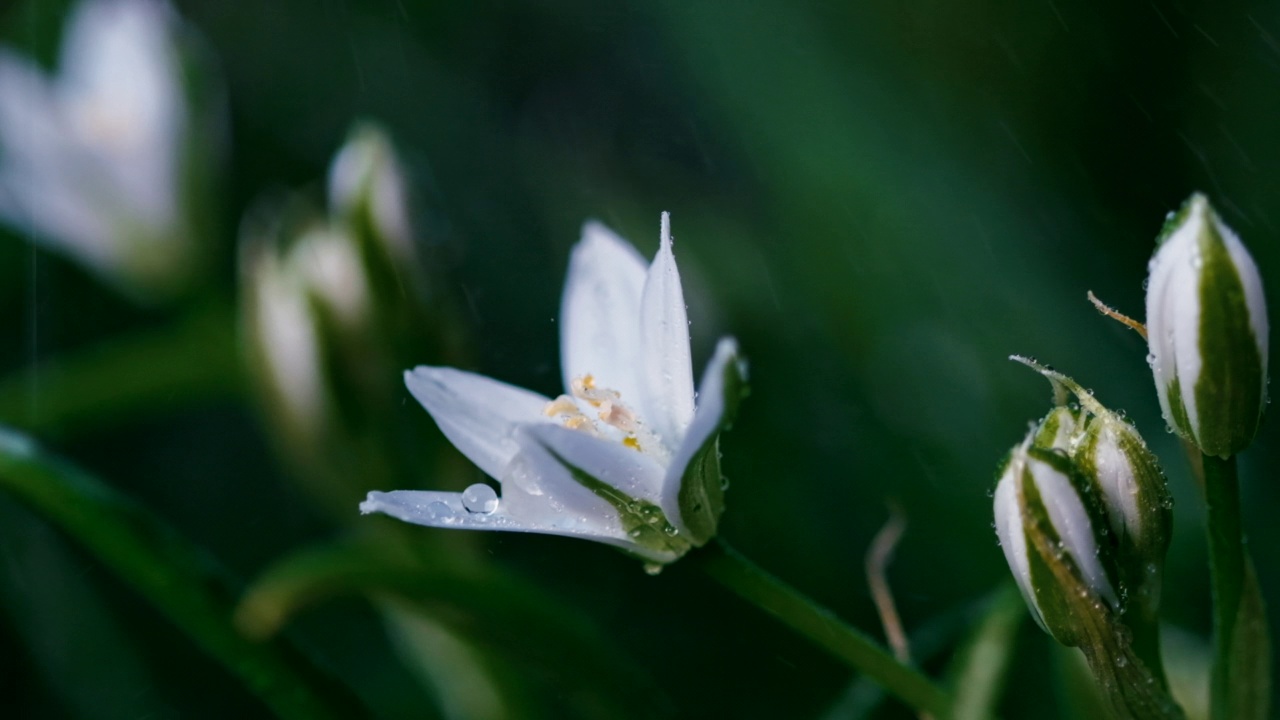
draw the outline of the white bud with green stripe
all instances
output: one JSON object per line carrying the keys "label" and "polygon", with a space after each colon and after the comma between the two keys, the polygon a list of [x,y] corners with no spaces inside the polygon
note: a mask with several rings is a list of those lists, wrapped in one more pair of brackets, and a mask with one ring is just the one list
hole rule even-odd
{"label": "white bud with green stripe", "polygon": [[361,506],[362,512],[382,512],[408,522],[432,526],[560,534],[610,543],[653,563],[668,563],[714,537],[724,504],[718,447],[718,434],[731,423],[745,389],[745,366],[732,339],[720,340],[695,396],[686,310],[667,215],[663,213],[658,254],[648,268],[632,246],[598,223],[588,222],[572,256],[560,313],[564,394],[555,399],[456,369],[423,366],[405,373],[406,386],[437,422],[445,437],[502,487],[501,498],[487,485],[476,485],[462,493],[419,491],[373,492]]}
{"label": "white bud with green stripe", "polygon": [[1165,422],[1208,455],[1229,456],[1246,448],[1254,438],[1266,401],[1269,328],[1262,283],[1254,261],[1234,232],[1223,223],[1203,195],[1195,194],[1169,218],[1158,239],[1158,248],[1150,263],[1146,303],[1150,358]]}
{"label": "white bud with green stripe", "polygon": [[[1120,588],[1109,541],[1104,532],[1108,522],[1097,492],[1064,452],[1035,446],[1036,429],[1010,452],[1002,465],[994,496],[994,514],[997,534],[1010,569],[1036,622],[1059,642],[1074,646],[1081,642],[1079,618],[1096,603],[1104,603],[1113,610],[1120,610]],[[1076,587],[1067,587],[1059,578],[1064,574],[1076,579],[1085,590],[1083,597]]]}
{"label": "white bud with green stripe", "polygon": [[[1153,608],[1158,604],[1160,573],[1172,534],[1172,496],[1157,459],[1133,425],[1118,413],[1108,409],[1072,378],[1027,358],[1012,356],[1014,360],[1028,365],[1053,383],[1057,405],[1039,426],[1034,441],[1037,446],[1065,451],[1102,498],[1125,584]],[[1065,405],[1069,391],[1080,404],[1074,409]]]}

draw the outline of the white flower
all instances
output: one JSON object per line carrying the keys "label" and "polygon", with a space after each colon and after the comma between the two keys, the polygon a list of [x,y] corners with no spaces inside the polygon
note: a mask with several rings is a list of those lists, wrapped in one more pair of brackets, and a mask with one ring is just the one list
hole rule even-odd
{"label": "white flower", "polygon": [[588,222],[572,256],[561,307],[561,346],[565,394],[553,399],[478,375],[449,368],[419,367],[405,374],[406,384],[454,445],[487,474],[501,483],[501,498],[487,485],[475,485],[461,493],[409,491],[373,492],[361,506],[362,513],[382,512],[409,522],[432,526],[534,532],[581,537],[612,544],[653,562],[669,562],[713,537],[723,501],[716,437],[735,412],[746,372],[733,339],[722,339],[703,376],[695,404],[687,315],[670,239],[668,214],[662,213],[661,246],[649,270],[633,247],[597,222]]}
{"label": "white flower", "polygon": [[1163,414],[1168,425],[1209,455],[1226,456],[1242,451],[1252,441],[1266,403],[1269,328],[1262,284],[1256,265],[1240,240],[1219,218],[1203,195],[1195,194],[1167,221],[1149,268],[1146,303],[1150,358]]}
{"label": "white flower", "polygon": [[[1094,594],[1117,610],[1120,605],[1113,559],[1100,531],[1108,521],[1073,462],[1060,452],[1033,445],[1036,430],[1012,450],[1003,467],[994,495],[993,509],[997,534],[1010,569],[1033,616],[1040,626],[1064,644],[1076,645],[1076,622],[1072,609],[1077,600],[1076,593],[1058,583],[1049,566],[1065,562],[1074,575]],[[1055,551],[1047,554],[1038,549],[1036,538]]]}
{"label": "white flower", "polygon": [[155,287],[186,271],[192,235],[184,224],[180,157],[186,140],[188,121],[174,35],[178,21],[166,4],[150,0],[85,0],[71,19],[64,39],[58,76],[49,78],[31,61],[0,46],[0,218],[67,254],[109,278]]}

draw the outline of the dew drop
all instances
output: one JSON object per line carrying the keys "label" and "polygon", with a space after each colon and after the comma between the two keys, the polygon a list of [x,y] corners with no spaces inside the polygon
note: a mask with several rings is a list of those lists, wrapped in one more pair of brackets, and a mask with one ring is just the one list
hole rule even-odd
{"label": "dew drop", "polygon": [[499,503],[497,495],[493,488],[483,483],[478,483],[470,486],[462,493],[462,504],[469,513],[478,514],[489,514],[495,512]]}
{"label": "dew drop", "polygon": [[661,573],[664,566],[658,563],[644,563],[644,570],[648,575],[655,576]]}
{"label": "dew drop", "polygon": [[451,508],[446,503],[437,501],[429,504],[427,508],[428,515],[430,519],[441,523],[448,524],[456,523],[458,519]]}

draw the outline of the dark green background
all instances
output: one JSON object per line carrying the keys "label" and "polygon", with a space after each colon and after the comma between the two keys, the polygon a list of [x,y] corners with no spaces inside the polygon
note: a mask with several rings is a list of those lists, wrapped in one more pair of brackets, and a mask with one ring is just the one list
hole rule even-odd
{"label": "dark green background", "polygon": [[[1280,7],[1273,3],[944,2],[471,2],[276,0],[268,3],[179,2],[179,10],[206,38],[226,78],[231,132],[219,292],[235,292],[232,245],[238,217],[266,189],[317,185],[353,119],[378,119],[402,148],[419,192],[419,240],[462,303],[476,344],[473,369],[551,395],[559,391],[557,309],[567,254],[584,217],[599,217],[650,254],[656,249],[659,211],[670,210],[693,327],[696,373],[718,335],[735,334],[751,362],[752,394],[735,429],[721,440],[731,487],[721,535],[746,554],[879,638],[862,568],[864,551],[896,499],[911,523],[889,574],[908,629],[917,629],[983,596],[1008,575],[991,527],[989,489],[997,460],[1048,407],[1049,385],[1005,356],[1028,353],[1074,376],[1111,406],[1126,409],[1164,460],[1178,501],[1165,590],[1168,621],[1206,635],[1209,601],[1200,508],[1187,467],[1160,417],[1140,337],[1097,315],[1085,300],[1086,289],[1141,318],[1146,264],[1164,215],[1194,190],[1204,190],[1252,251],[1268,287],[1280,290]],[[635,715],[819,717],[843,698],[851,674],[770,619],[679,564],[655,578],[606,546],[525,535],[484,536],[485,561],[508,567],[555,595],[566,614],[588,618],[652,677],[651,705]],[[233,680],[54,530],[0,497],[0,696],[17,717],[224,717],[266,714]],[[49,439],[49,444],[151,506],[247,580],[285,552],[335,534],[274,459],[252,402],[230,397]],[[179,310],[138,309],[67,262],[0,229],[0,369],[11,372],[133,329],[164,326]],[[338,601],[303,616],[293,633],[391,717],[428,717],[437,711],[392,657],[374,613],[357,601]],[[1280,607],[1279,431],[1271,420],[1243,460],[1245,519],[1265,596]],[[1048,644],[1027,623],[1005,712],[1008,717],[1049,717]],[[51,60],[66,4],[9,0],[0,6],[0,39]],[[563,712],[566,692],[553,674],[533,680],[515,710],[539,718]]]}

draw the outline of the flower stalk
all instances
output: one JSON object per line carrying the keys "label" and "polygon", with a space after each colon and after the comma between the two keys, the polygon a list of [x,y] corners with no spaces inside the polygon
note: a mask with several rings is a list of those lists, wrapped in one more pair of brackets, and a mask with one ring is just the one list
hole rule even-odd
{"label": "flower stalk", "polygon": [[787,625],[851,667],[865,674],[886,690],[914,709],[940,717],[951,717],[951,695],[914,668],[900,662],[887,650],[855,628],[845,623],[828,610],[766,571],[721,541],[716,541],[691,556],[703,572],[744,599],[776,617]]}

